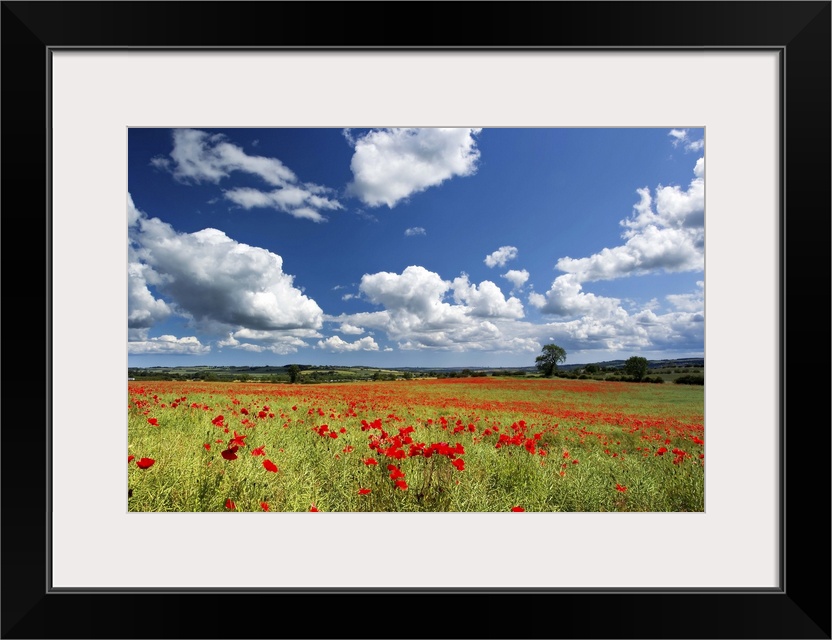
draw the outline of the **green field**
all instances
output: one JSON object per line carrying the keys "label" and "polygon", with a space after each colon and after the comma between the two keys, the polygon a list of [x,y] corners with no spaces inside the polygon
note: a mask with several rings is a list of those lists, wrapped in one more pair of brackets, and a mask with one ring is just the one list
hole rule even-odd
{"label": "green field", "polygon": [[572,512],[631,511],[667,512],[704,511],[704,387],[695,385],[649,384],[551,378],[482,377],[357,383],[283,384],[140,381],[129,382],[128,437],[128,510],[133,511],[203,512],[214,511],[430,511],[485,512],[519,511]]}

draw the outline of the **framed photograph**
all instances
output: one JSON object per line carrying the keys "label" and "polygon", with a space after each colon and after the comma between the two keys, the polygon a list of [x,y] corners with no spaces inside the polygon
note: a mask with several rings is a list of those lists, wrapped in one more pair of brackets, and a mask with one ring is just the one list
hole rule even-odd
{"label": "framed photograph", "polygon": [[[7,365],[3,438],[2,634],[3,638],[280,636],[286,607],[398,602],[406,612],[453,611],[438,632],[324,618],[302,632],[312,637],[505,637],[830,638],[829,428],[817,401],[817,378],[826,383],[830,228],[830,2],[399,3],[412,14],[413,31],[391,35],[388,13],[369,3],[2,3]],[[171,375],[171,354],[229,353],[243,365],[269,369],[266,355],[280,356],[280,370],[260,371],[253,387],[301,377],[359,376],[355,365],[408,379],[368,381],[366,388],[423,384],[418,378],[456,364],[423,353],[465,353],[486,382],[495,351],[550,378],[568,352],[578,362],[570,404],[585,409],[578,383],[614,386],[588,365],[617,359],[632,380],[662,373],[638,370],[625,336],[641,335],[653,361],[668,353],[705,362],[704,405],[672,419],[686,439],[639,443],[638,455],[668,467],[649,500],[628,488],[652,481],[640,471],[619,476],[618,442],[601,444],[610,494],[582,490],[594,483],[565,444],[594,434],[540,430],[514,443],[472,420],[457,439],[422,446],[367,422],[377,457],[413,454],[375,478],[369,450],[338,491],[292,490],[278,480],[285,467],[302,474],[318,441],[302,456],[276,450],[281,439],[260,442],[252,421],[305,422],[291,407],[205,392],[187,405],[211,420],[181,418],[175,440],[156,437],[172,398],[128,380],[156,367]],[[429,490],[494,458],[462,455],[489,438],[545,465],[555,451],[560,490],[528,488],[526,510],[507,484],[477,495],[462,483],[451,497]],[[350,424],[319,409],[327,419],[312,422],[328,457],[315,458],[316,468],[352,454]],[[234,494],[240,452],[260,489]],[[600,312],[618,314],[622,325],[597,336]],[[501,627],[487,607],[524,606]],[[449,464],[441,480],[425,472],[430,455]],[[170,450],[181,445],[195,466],[176,465]],[[329,365],[309,370],[282,368],[296,352],[299,363]],[[228,385],[243,385],[251,370],[235,369]],[[327,225],[339,228],[325,239],[310,232]],[[804,294],[808,274],[824,293]],[[201,361],[229,372],[231,360]],[[202,480],[192,486],[187,475],[198,465]],[[410,477],[425,480],[417,498]]]}

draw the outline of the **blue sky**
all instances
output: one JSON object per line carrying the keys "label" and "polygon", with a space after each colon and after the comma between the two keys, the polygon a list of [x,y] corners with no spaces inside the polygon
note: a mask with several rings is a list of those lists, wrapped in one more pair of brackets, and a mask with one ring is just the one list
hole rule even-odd
{"label": "blue sky", "polygon": [[379,129],[291,128],[173,129],[137,128],[128,132],[128,366],[323,364],[384,366],[532,366],[543,345],[552,342],[566,349],[568,365],[640,356],[650,359],[704,356],[704,130],[677,128],[471,128]]}

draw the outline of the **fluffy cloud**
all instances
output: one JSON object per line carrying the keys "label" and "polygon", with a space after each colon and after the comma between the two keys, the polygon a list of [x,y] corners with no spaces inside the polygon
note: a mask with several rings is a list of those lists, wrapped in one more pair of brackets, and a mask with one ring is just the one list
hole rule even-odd
{"label": "fluffy cloud", "polygon": [[600,296],[584,291],[575,277],[568,274],[557,281],[553,294],[546,296],[535,293],[529,294],[529,302],[543,311],[560,315],[562,320],[538,325],[522,320],[522,307],[496,292],[489,281],[474,286],[464,274],[450,282],[422,267],[410,266],[400,274],[381,273],[365,275],[360,287],[365,299],[384,308],[376,311],[342,315],[330,320],[382,332],[403,351],[431,350],[462,353],[474,351],[539,353],[542,343],[553,342],[563,346],[573,358],[583,351],[591,358],[593,350],[628,351],[645,352],[651,350],[701,350],[704,326],[700,292],[667,297],[676,310],[661,314],[652,306],[633,314],[626,312],[618,299]]}
{"label": "fluffy cloud", "polygon": [[672,139],[672,143],[675,148],[682,144],[685,151],[701,151],[704,147],[704,139],[695,140],[691,140],[689,136],[689,130],[672,129],[668,134]]}
{"label": "fluffy cloud", "polygon": [[580,281],[589,281],[619,278],[630,274],[639,275],[661,270],[672,272],[692,271],[702,269],[704,265],[704,254],[703,250],[704,234],[700,232],[690,232],[683,229],[671,229],[648,226],[630,238],[625,245],[610,249],[606,248],[590,257],[581,259],[563,258],[556,263],[558,269],[573,275]]}
{"label": "fluffy cloud", "polygon": [[529,278],[529,272],[524,269],[522,270],[510,270],[500,276],[508,280],[512,283],[512,290],[520,290]]}
{"label": "fluffy cloud", "polygon": [[128,353],[132,355],[145,355],[149,354],[162,355],[201,355],[210,352],[210,346],[202,345],[198,339],[194,336],[178,338],[172,335],[162,335],[162,336],[140,341],[132,341],[128,342]]}
{"label": "fluffy cloud", "polygon": [[405,230],[404,235],[409,237],[412,236],[422,235],[426,235],[426,230],[421,227],[412,227]]}
{"label": "fluffy cloud", "polygon": [[[218,230],[209,228],[192,233],[180,233],[157,218],[151,218],[138,210],[128,195],[128,207],[132,224],[129,229],[131,264],[128,270],[131,279],[128,314],[133,328],[144,328],[174,312],[189,319],[205,330],[227,335],[231,332],[233,339],[256,339],[266,343],[266,348],[277,353],[288,353],[304,345],[303,337],[317,337],[323,322],[323,313],[319,306],[294,286],[293,277],[283,272],[281,257],[264,249],[236,242]],[[155,299],[140,286],[149,281],[168,301]],[[249,348],[227,341],[223,346]]]}
{"label": "fluffy cloud", "polygon": [[326,222],[326,217],[320,213],[320,210],[334,210],[343,208],[339,202],[315,195],[301,187],[290,187],[267,192],[251,188],[237,188],[224,191],[224,196],[229,200],[246,209],[257,208],[271,208],[288,213],[294,217],[319,222]]}
{"label": "fluffy cloud", "polygon": [[[160,282],[159,275],[148,265],[142,263],[137,255],[135,247],[128,244],[128,328],[143,339],[148,334],[146,330],[158,322],[166,320],[171,314],[172,310],[164,300],[154,297],[147,284],[155,285]],[[138,210],[128,193],[128,227],[134,227],[143,214]]]}
{"label": "fluffy cloud", "polygon": [[597,351],[625,352],[696,351],[701,350],[704,337],[704,316],[701,312],[687,311],[672,311],[661,315],[652,309],[644,309],[634,314],[628,314],[623,308],[611,306],[610,299],[600,298],[601,313],[595,316],[591,311],[585,315],[578,315],[566,321],[537,325],[517,326],[518,335],[527,335],[535,337],[542,342],[555,342],[564,347],[572,358],[580,358],[582,353],[587,358],[597,358]]}
{"label": "fluffy cloud", "polygon": [[459,304],[467,305],[469,315],[479,317],[522,318],[524,314],[522,304],[519,299],[512,297],[507,300],[497,285],[490,281],[482,281],[479,286],[469,283],[467,275],[463,275],[453,280],[454,300]]}
{"label": "fluffy cloud", "polygon": [[[300,348],[308,346],[301,337],[308,338],[320,337],[319,332],[312,330],[297,330],[284,332],[253,330],[244,328],[228,334],[227,338],[217,342],[217,347],[223,348],[227,347],[256,353],[269,352],[280,355],[285,355],[296,352]],[[238,339],[257,341],[255,342],[242,342]]]}
{"label": "fluffy cloud", "polygon": [[704,281],[699,281],[696,283],[700,290],[696,293],[684,294],[667,295],[666,298],[675,309],[685,312],[699,313],[703,313],[704,309]]}
{"label": "fluffy cloud", "polygon": [[178,129],[173,132],[173,148],[170,154],[170,159],[159,156],[151,160],[155,167],[169,170],[176,179],[182,182],[210,182],[215,184],[235,171],[255,174],[271,185],[280,186],[298,181],[296,175],[278,159],[259,156],[249,156],[239,147],[228,142],[225,136],[192,129]]}
{"label": "fluffy cloud", "polygon": [[365,332],[363,328],[355,326],[348,323],[342,323],[339,328],[338,331],[346,335],[359,335]]}
{"label": "fluffy cloud", "polygon": [[480,152],[477,148],[475,137],[482,130],[469,128],[395,128],[374,130],[356,139],[348,130],[344,136],[355,146],[351,166],[354,178],[348,187],[349,192],[371,207],[386,205],[390,208],[413,194],[441,184],[448,179],[458,176],[469,176],[476,172]]}
{"label": "fluffy cloud", "polygon": [[359,351],[378,351],[379,347],[372,337],[367,336],[351,343],[345,341],[336,335],[318,342],[316,348],[323,349],[337,353]]}
{"label": "fluffy cloud", "polygon": [[171,314],[171,310],[165,301],[154,297],[148,287],[148,279],[153,283],[159,283],[157,275],[151,268],[138,262],[130,261],[128,265],[128,329],[148,329],[158,322],[166,320]]}
{"label": "fluffy cloud", "polygon": [[175,179],[181,182],[208,182],[216,184],[234,172],[241,172],[257,176],[274,188],[264,192],[250,187],[225,190],[223,196],[245,209],[258,208],[272,208],[300,218],[323,222],[326,218],[321,214],[321,210],[334,210],[343,208],[339,201],[325,197],[332,191],[320,185],[299,182],[297,176],[278,159],[259,156],[250,156],[241,148],[227,141],[225,136],[192,129],[178,129],[173,132],[173,148],[169,158],[157,157],[151,161],[154,166],[171,172]]}
{"label": "fluffy cloud", "polygon": [[626,230],[621,236],[626,240],[625,244],[611,249],[607,248],[589,257],[577,259],[566,257],[555,263],[558,269],[572,275],[570,282],[583,282],[643,274],[657,271],[676,272],[703,270],[704,266],[704,157],[697,161],[694,171],[694,178],[685,192],[677,186],[660,186],[656,189],[655,199],[647,188],[637,190],[641,200],[633,207],[633,215],[620,223]]}
{"label": "fluffy cloud", "polygon": [[518,254],[518,248],[511,246],[503,246],[485,257],[484,262],[487,266],[492,268],[496,266],[504,267],[507,262],[516,258]]}
{"label": "fluffy cloud", "polygon": [[[351,326],[375,329],[383,332],[403,350],[430,349],[454,351],[475,350],[501,351],[517,348],[532,351],[540,347],[533,338],[515,336],[509,329],[511,324],[523,316],[522,303],[516,298],[506,298],[495,284],[488,281],[473,285],[464,274],[451,281],[444,280],[439,275],[420,266],[408,266],[401,274],[385,272],[364,275],[359,287],[364,299],[384,308],[378,311],[340,316],[338,320]],[[454,303],[444,300],[450,293]]]}
{"label": "fluffy cloud", "polygon": [[590,315],[596,318],[607,320],[619,313],[625,313],[620,306],[620,300],[584,292],[577,276],[570,274],[557,277],[545,296],[535,293],[529,294],[529,302],[543,312],[565,317],[584,316]]}
{"label": "fluffy cloud", "polygon": [[409,266],[400,274],[385,272],[364,275],[358,288],[371,303],[381,305],[396,312],[417,316],[427,321],[442,320],[451,312],[451,306],[441,301],[444,294],[449,288],[450,283],[442,279],[439,275],[420,266]]}
{"label": "fluffy cloud", "polygon": [[592,349],[619,350],[701,349],[704,325],[702,283],[698,282],[699,292],[665,296],[673,311],[658,313],[658,301],[652,300],[634,314],[628,313],[617,298],[601,296],[585,290],[585,283],[651,273],[700,271],[704,269],[704,158],[699,158],[694,169],[694,177],[686,191],[677,186],[659,186],[652,195],[648,188],[638,189],[639,198],[630,217],[622,221],[624,244],[603,250],[586,258],[576,259],[565,257],[555,264],[564,274],[557,277],[545,295],[532,291],[528,297],[529,304],[548,314],[558,316],[562,322],[543,325],[551,333],[556,333],[563,346],[573,345],[587,351]]}

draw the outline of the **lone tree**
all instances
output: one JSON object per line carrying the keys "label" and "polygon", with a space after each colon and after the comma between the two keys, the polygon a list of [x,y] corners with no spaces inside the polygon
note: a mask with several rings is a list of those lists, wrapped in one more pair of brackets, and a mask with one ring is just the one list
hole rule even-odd
{"label": "lone tree", "polygon": [[632,376],[637,381],[641,381],[646,375],[648,368],[648,361],[645,357],[632,356],[624,363],[624,370],[626,374]]}
{"label": "lone tree", "polygon": [[293,364],[288,367],[288,372],[290,380],[292,384],[299,382],[300,374],[300,368],[297,364]]}
{"label": "lone tree", "polygon": [[537,356],[536,361],[536,367],[547,377],[551,377],[557,368],[558,363],[564,362],[566,358],[566,351],[561,347],[554,344],[548,344],[543,347],[541,355]]}

